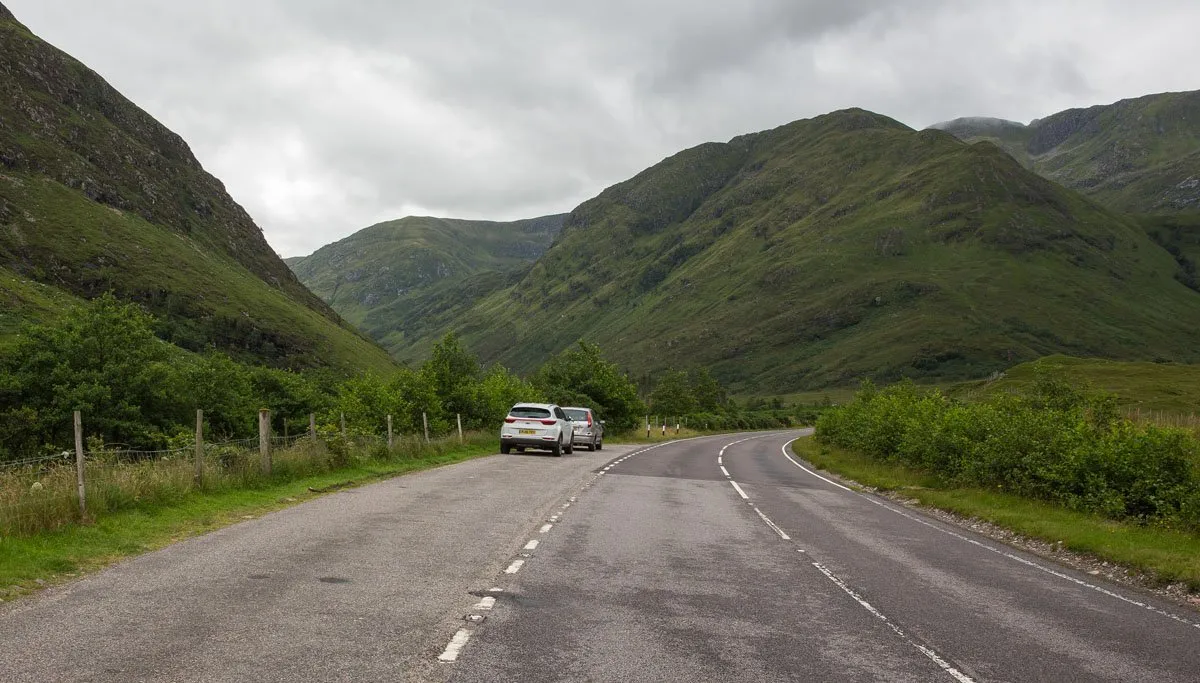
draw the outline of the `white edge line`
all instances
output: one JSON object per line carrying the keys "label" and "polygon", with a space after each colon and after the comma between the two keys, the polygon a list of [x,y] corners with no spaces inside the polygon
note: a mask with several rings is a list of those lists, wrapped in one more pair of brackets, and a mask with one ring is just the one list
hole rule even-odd
{"label": "white edge line", "polygon": [[730,477],[729,473],[723,465],[720,468],[725,477]]}
{"label": "white edge line", "polygon": [[512,562],[505,570],[505,574],[514,574],[518,572],[524,564],[525,560],[521,559],[517,559]]}
{"label": "white edge line", "polygon": [[446,662],[454,662],[458,658],[459,654],[470,638],[471,632],[464,628],[456,632],[442,654],[438,656],[439,661]]}
{"label": "white edge line", "polygon": [[767,525],[772,529],[784,540],[791,540],[790,536],[787,534],[777,525],[755,506],[754,510]]}
{"label": "white edge line", "polygon": [[744,499],[748,499],[748,495],[743,491],[736,481],[730,480],[730,482],[740,495]]}
{"label": "white edge line", "polygon": [[944,659],[934,650],[915,641],[905,633],[902,629],[854,591],[838,577],[818,562],[814,562],[811,564],[869,612],[887,624],[896,634],[908,642],[947,673],[961,683],[974,683],[974,679],[961,672]]}
{"label": "white edge line", "polygon": [[802,436],[785,443],[782,450],[786,458],[802,470],[818,478],[857,495],[878,506],[935,530],[1030,567],[1087,588],[1131,605],[1139,607],[1183,624],[1200,629],[1200,622],[1194,622],[1148,604],[1125,596],[1042,565],[1038,563],[994,547],[906,513],[871,497],[855,491],[822,476],[805,467],[788,455],[787,446]]}

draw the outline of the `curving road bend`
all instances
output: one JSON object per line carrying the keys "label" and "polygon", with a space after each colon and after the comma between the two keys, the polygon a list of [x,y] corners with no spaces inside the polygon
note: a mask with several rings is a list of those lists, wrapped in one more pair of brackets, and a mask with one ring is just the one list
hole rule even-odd
{"label": "curving road bend", "polygon": [[698,438],[636,453],[611,466],[544,541],[465,649],[452,678],[458,681],[780,681],[1200,681],[1200,615],[1063,568],[822,478],[784,449],[801,432]]}
{"label": "curving road bend", "polygon": [[803,431],[706,437],[641,448],[617,447],[565,457],[493,456],[324,497],[152,553],[28,600],[0,606],[0,681],[960,681],[1200,681],[1200,615],[1066,569],[825,479],[792,456],[785,446]]}

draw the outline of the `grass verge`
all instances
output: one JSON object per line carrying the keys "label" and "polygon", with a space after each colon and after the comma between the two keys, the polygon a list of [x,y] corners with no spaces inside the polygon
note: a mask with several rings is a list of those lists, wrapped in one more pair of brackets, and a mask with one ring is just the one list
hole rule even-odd
{"label": "grass verge", "polygon": [[174,504],[146,505],[107,514],[88,525],[73,525],[33,536],[0,538],[0,601],[7,600],[93,572],[126,558],[159,549],[168,545],[317,497],[328,491],[346,488],[496,453],[496,444],[469,444],[422,457],[364,461],[342,469],[281,483],[274,483],[253,488],[191,493]]}
{"label": "grass verge", "polygon": [[879,462],[861,454],[819,444],[809,437],[792,442],[792,450],[799,456],[818,468],[843,476],[865,486],[899,493],[924,505],[998,525],[1028,537],[1062,545],[1067,550],[1084,553],[1140,571],[1157,584],[1184,583],[1190,592],[1200,592],[1200,536],[1177,530],[1119,522],[1066,509],[1056,505],[999,492],[946,485],[937,477],[903,465]]}

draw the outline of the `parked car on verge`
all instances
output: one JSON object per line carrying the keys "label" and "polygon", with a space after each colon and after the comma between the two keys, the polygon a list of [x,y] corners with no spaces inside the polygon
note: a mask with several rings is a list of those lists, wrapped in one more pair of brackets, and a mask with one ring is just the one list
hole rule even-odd
{"label": "parked car on verge", "polygon": [[518,403],[511,408],[501,429],[500,440],[501,453],[508,454],[513,447],[520,451],[528,448],[547,449],[557,456],[573,453],[573,436],[572,421],[562,408],[553,404],[527,403]]}
{"label": "parked car on verge", "polygon": [[590,451],[601,450],[603,446],[604,422],[596,419],[591,409],[582,407],[564,407],[563,411],[571,418],[573,427],[573,444],[585,447]]}

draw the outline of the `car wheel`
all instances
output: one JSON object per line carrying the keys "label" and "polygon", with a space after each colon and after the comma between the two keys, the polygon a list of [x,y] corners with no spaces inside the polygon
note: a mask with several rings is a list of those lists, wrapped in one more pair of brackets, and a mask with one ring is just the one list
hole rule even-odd
{"label": "car wheel", "polygon": [[569,455],[573,454],[574,448],[573,442],[573,438],[568,440],[568,441],[565,447],[564,453]]}
{"label": "car wheel", "polygon": [[594,451],[596,450],[596,446],[595,441],[593,441],[586,445],[587,450],[590,451]]}
{"label": "car wheel", "polygon": [[595,449],[596,451],[602,450],[603,446],[603,442],[602,439],[601,439],[596,442]]}
{"label": "car wheel", "polygon": [[562,456],[563,452],[562,442],[557,442],[552,446],[551,451],[554,456]]}
{"label": "car wheel", "polygon": [[500,446],[500,450],[501,454],[510,454],[510,445],[503,442]]}

